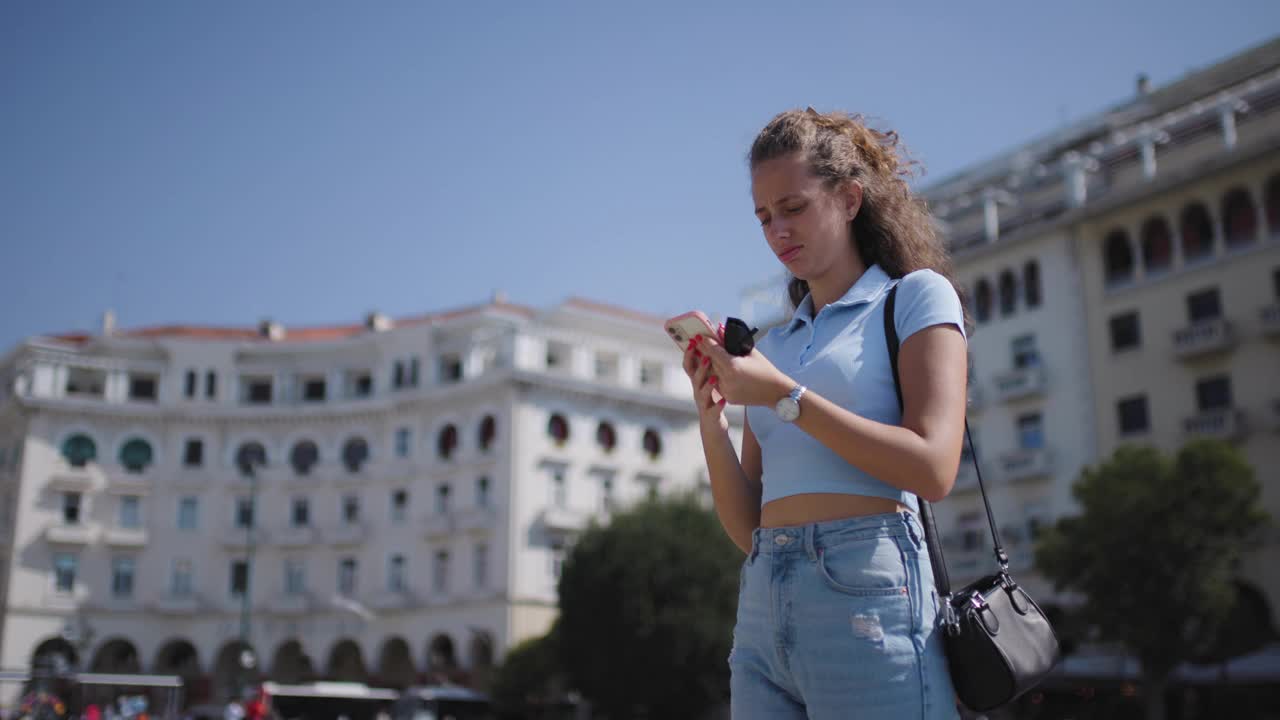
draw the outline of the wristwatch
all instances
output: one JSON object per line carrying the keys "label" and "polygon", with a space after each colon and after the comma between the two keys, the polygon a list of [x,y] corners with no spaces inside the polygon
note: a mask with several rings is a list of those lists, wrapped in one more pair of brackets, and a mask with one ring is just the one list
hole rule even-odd
{"label": "wristwatch", "polygon": [[799,402],[801,398],[807,390],[805,386],[797,384],[793,388],[788,395],[780,399],[775,405],[774,410],[778,417],[784,422],[793,422],[799,417],[801,412]]}

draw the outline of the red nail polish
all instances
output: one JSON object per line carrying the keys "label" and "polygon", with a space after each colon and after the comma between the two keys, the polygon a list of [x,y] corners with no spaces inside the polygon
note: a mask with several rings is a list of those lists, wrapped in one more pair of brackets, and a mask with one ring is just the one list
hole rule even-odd
{"label": "red nail polish", "polygon": [[716,385],[718,381],[718,379],[716,376],[712,375],[709,379],[709,383],[712,385]]}
{"label": "red nail polish", "polygon": [[711,362],[710,361],[709,357],[705,357],[702,364],[705,366],[709,364]]}

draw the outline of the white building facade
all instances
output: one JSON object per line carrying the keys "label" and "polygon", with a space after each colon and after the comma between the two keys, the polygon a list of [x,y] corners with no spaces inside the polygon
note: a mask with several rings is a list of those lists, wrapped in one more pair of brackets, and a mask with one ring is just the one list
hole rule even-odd
{"label": "white building facade", "polygon": [[191,701],[227,696],[242,671],[241,625],[248,596],[247,635],[260,674],[284,680],[357,679],[394,685],[432,679],[478,682],[511,645],[546,632],[556,614],[559,565],[576,532],[649,495],[688,491],[708,493],[693,402],[677,350],[663,332],[660,319],[576,299],[542,311],[503,302],[396,322],[375,313],[363,325],[289,330],[265,321],[255,332],[182,326],[119,332],[107,321],[100,335],[29,339],[0,361],[0,550],[0,660],[5,668],[25,668],[39,654],[58,654],[88,670],[176,673],[186,677]]}

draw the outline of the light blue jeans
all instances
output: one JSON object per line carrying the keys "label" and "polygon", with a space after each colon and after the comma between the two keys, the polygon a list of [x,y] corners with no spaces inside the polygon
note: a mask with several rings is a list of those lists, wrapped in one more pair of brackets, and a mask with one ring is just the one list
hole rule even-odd
{"label": "light blue jeans", "polygon": [[733,648],[730,654],[732,719],[737,720],[809,718],[815,720],[906,719],[957,718],[953,690],[943,651],[933,574],[920,524],[911,513],[874,515],[793,527],[756,529],[752,550],[743,564]]}

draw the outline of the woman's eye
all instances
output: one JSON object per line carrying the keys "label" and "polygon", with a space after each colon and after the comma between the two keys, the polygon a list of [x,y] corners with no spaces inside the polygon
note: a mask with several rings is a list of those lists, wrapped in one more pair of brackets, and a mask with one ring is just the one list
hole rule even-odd
{"label": "woman's eye", "polygon": [[797,214],[801,212],[805,209],[805,205],[797,206],[785,209],[787,213],[793,215]]}

